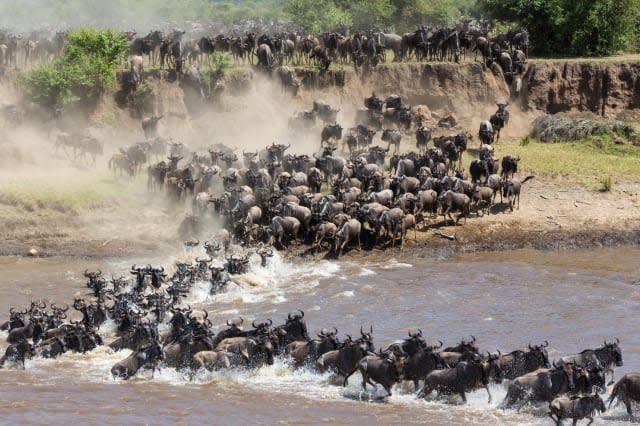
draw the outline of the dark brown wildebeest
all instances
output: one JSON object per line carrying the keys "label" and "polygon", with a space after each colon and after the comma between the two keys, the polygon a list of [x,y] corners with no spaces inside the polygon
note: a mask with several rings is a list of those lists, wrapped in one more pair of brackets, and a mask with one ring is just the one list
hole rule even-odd
{"label": "dark brown wildebeest", "polygon": [[322,329],[318,335],[318,339],[315,339],[307,341],[294,341],[286,346],[286,353],[290,355],[295,361],[295,366],[300,367],[307,363],[314,363],[325,353],[338,349],[339,341],[337,337],[337,328],[332,331],[327,331],[326,329]]}
{"label": "dark brown wildebeest", "polygon": [[618,367],[623,366],[622,352],[619,346],[619,340],[617,337],[614,342],[608,342],[605,340],[602,347],[595,349],[588,349],[584,350],[578,354],[566,356],[561,359],[565,362],[571,362],[577,366],[584,367],[590,370],[598,367],[604,370],[613,372],[612,367]]}
{"label": "dark brown wildebeest", "polygon": [[609,409],[616,398],[624,402],[628,415],[633,419],[633,415],[631,407],[631,401],[640,402],[640,373],[626,373],[615,385],[608,400],[609,405]]}
{"label": "dark brown wildebeest", "polygon": [[426,152],[428,143],[431,138],[432,131],[429,127],[422,126],[416,130],[416,145],[420,153],[423,154]]}
{"label": "dark brown wildebeest", "polygon": [[123,360],[117,363],[111,368],[111,372],[114,378],[121,378],[126,380],[134,376],[140,369],[147,368],[152,368],[152,377],[158,367],[158,363],[164,359],[164,351],[161,345],[158,341],[154,341],[148,346],[140,349],[133,353]]}
{"label": "dark brown wildebeest", "polygon": [[554,361],[553,368],[539,369],[532,372],[516,378],[511,383],[508,388],[507,394],[500,406],[502,408],[510,408],[516,405],[520,407],[529,401],[544,401],[551,402],[554,398],[575,388],[573,365],[566,363],[555,364]]}
{"label": "dark brown wildebeest", "polygon": [[509,176],[514,177],[514,175],[517,171],[518,162],[520,161],[520,157],[514,157],[510,155],[507,155],[502,158],[501,165],[501,175],[504,179],[508,179]]}
{"label": "dark brown wildebeest", "polygon": [[365,392],[367,382],[375,387],[375,382],[381,384],[386,391],[388,396],[392,396],[391,387],[402,380],[404,367],[405,358],[392,353],[383,353],[371,355],[367,355],[358,362],[358,370],[362,376],[362,385]]}
{"label": "dark brown wildebeest", "polygon": [[491,401],[491,394],[488,387],[492,366],[495,367],[495,362],[490,359],[486,360],[476,354],[472,360],[460,362],[453,368],[432,371],[426,376],[424,386],[418,393],[418,397],[425,397],[435,390],[440,394],[459,394],[464,402],[467,403],[466,392],[468,392],[483,387],[487,390],[489,404]]}
{"label": "dark brown wildebeest", "polygon": [[546,340],[542,345],[528,345],[528,351],[516,350],[504,355],[500,354],[499,364],[503,374],[503,378],[510,380],[541,368],[550,368],[547,350],[548,343]]}
{"label": "dark brown wildebeest", "polygon": [[605,405],[602,399],[598,394],[593,395],[555,398],[549,405],[549,416],[555,421],[557,426],[561,426],[563,418],[569,418],[573,420],[573,426],[576,426],[578,420],[586,418],[590,420],[588,426],[594,421],[593,417],[596,412],[602,413],[606,411]]}
{"label": "dark brown wildebeest", "polygon": [[342,139],[342,132],[343,128],[338,124],[325,125],[321,133],[321,146],[324,146],[324,142],[330,143],[333,139],[333,141],[337,141]]}

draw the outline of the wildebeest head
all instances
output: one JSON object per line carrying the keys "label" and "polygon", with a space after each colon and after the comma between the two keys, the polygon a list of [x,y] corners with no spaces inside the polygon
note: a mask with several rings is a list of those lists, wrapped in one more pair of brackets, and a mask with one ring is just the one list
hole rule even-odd
{"label": "wildebeest head", "polygon": [[548,341],[545,340],[544,344],[531,346],[533,345],[529,344],[528,347],[531,355],[535,357],[539,365],[543,365],[546,368],[550,368],[550,364],[549,362],[547,349],[548,345]]}
{"label": "wildebeest head", "polygon": [[374,344],[373,343],[372,330],[373,332],[372,326],[370,326],[370,330],[369,332],[365,332],[364,333],[363,328],[362,325],[360,331],[361,335],[361,339],[358,339],[362,341],[366,344],[366,350],[370,351],[371,352],[375,352]]}
{"label": "wildebeest head", "polygon": [[304,318],[304,312],[300,310],[289,313],[286,323],[284,327],[290,339],[295,340],[309,340],[306,323],[303,318]]}
{"label": "wildebeest head", "polygon": [[472,352],[478,354],[479,352],[475,337],[471,334],[471,340],[466,340],[462,339],[460,343],[454,347],[449,347],[444,349],[445,352],[458,352],[462,353],[467,352]]}
{"label": "wildebeest head", "polygon": [[242,317],[238,317],[237,319],[227,320],[226,323],[229,328],[233,330],[242,331],[243,331],[243,321],[244,321]]}
{"label": "wildebeest head", "polygon": [[620,340],[616,337],[614,342],[610,342],[604,341],[604,347],[602,348],[606,353],[611,361],[618,367],[623,366],[622,352],[619,346]]}

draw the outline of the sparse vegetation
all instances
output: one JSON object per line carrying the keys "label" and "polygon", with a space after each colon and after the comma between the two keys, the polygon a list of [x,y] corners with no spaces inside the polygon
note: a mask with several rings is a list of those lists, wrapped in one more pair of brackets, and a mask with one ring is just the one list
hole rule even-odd
{"label": "sparse vegetation", "polygon": [[602,186],[601,191],[604,192],[610,192],[612,188],[612,180],[610,176],[603,176],[600,181]]}
{"label": "sparse vegetation", "polygon": [[[500,140],[495,147],[499,150],[521,158],[520,164],[523,170],[523,174],[533,174],[540,177],[561,178],[565,181],[582,185],[589,189],[594,190],[602,188],[603,184],[601,177],[606,176],[612,181],[631,182],[640,182],[640,148],[630,144],[616,144],[613,137],[607,135],[578,140],[564,144],[550,144],[531,139],[525,146],[520,138],[507,141]],[[471,156],[466,155],[465,159],[467,171]]]}

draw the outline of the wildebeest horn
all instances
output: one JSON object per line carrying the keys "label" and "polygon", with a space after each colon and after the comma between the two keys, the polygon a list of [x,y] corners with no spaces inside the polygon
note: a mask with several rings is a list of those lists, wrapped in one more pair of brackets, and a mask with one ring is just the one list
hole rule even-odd
{"label": "wildebeest horn", "polygon": [[544,346],[542,347],[546,347],[544,348],[548,347],[549,344],[547,340],[544,341]]}
{"label": "wildebeest horn", "polygon": [[301,316],[301,318],[303,318],[305,314],[303,313],[305,312],[300,309],[297,310],[300,312]]}
{"label": "wildebeest horn", "polygon": [[443,346],[443,342],[439,340],[439,342],[438,340],[439,344],[438,348],[441,348]]}
{"label": "wildebeest horn", "polygon": [[98,276],[102,275],[102,273],[100,269],[98,269],[96,275]]}
{"label": "wildebeest horn", "polygon": [[616,337],[614,337],[616,341],[617,344],[621,343],[620,342],[618,338]]}
{"label": "wildebeest horn", "polygon": [[334,334],[337,335],[338,333],[338,331],[336,327],[334,325]]}
{"label": "wildebeest horn", "polygon": [[242,317],[239,317],[240,323],[242,325],[244,320],[243,319]]}
{"label": "wildebeest horn", "polygon": [[270,323],[267,325],[271,326],[273,323],[271,319],[270,318],[266,320]]}
{"label": "wildebeest horn", "polygon": [[423,334],[422,330],[418,328],[418,335],[420,336],[424,335]]}
{"label": "wildebeest horn", "polygon": [[255,324],[255,320],[256,322],[255,318],[252,322],[252,327],[254,328],[258,328]]}
{"label": "wildebeest horn", "polygon": [[291,312],[289,313],[288,314],[288,320],[292,320],[291,316]]}
{"label": "wildebeest horn", "polygon": [[208,312],[205,310],[203,310],[204,316],[205,321],[208,317]]}
{"label": "wildebeest horn", "polygon": [[365,332],[364,334],[363,329],[361,325],[360,331],[361,335],[365,336]]}
{"label": "wildebeest horn", "polygon": [[319,334],[319,336],[324,337],[325,337],[325,336],[327,332],[326,328],[325,328],[321,329],[321,330]]}
{"label": "wildebeest horn", "polygon": [[476,340],[475,336],[471,335],[470,335],[472,339],[472,343],[475,343],[476,341]]}
{"label": "wildebeest horn", "polygon": [[10,307],[9,311],[11,315],[12,313],[12,316],[15,312],[15,308],[14,307]]}
{"label": "wildebeest horn", "polygon": [[84,274],[82,274],[86,277],[89,277],[88,270],[89,269],[85,269]]}
{"label": "wildebeest horn", "polygon": [[529,350],[533,350],[532,345],[531,347],[531,343],[529,343],[528,346]]}
{"label": "wildebeest horn", "polygon": [[410,337],[414,337],[414,334],[413,336],[410,330],[408,332],[408,336]]}

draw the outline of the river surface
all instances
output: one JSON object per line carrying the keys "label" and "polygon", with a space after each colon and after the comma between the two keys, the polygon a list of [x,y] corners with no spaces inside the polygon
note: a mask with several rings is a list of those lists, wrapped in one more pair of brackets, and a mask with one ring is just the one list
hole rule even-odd
{"label": "river surface", "polygon": [[[302,307],[312,336],[323,327],[338,327],[341,338],[347,333],[356,336],[361,325],[368,329],[372,324],[376,348],[405,337],[409,329],[421,328],[426,336],[452,345],[473,334],[483,350],[506,352],[548,339],[550,359],[601,345],[605,338],[620,337],[625,366],[615,370],[616,379],[631,371],[640,371],[640,338],[637,327],[640,304],[639,248],[619,248],[552,252],[521,251],[472,255],[445,260],[404,257],[371,256],[364,261],[315,261],[285,262],[275,255],[266,269],[254,264],[253,272],[240,278],[242,286],[222,295],[208,296],[207,285],[198,285],[187,301],[208,310],[215,329],[220,329],[228,318],[243,315],[246,324],[253,319],[273,318],[274,324],[283,323],[289,311]],[[72,420],[92,425],[183,424],[467,424],[492,425],[553,424],[543,409],[525,409],[520,413],[496,408],[506,393],[505,385],[491,385],[492,403],[488,404],[485,390],[470,393],[466,406],[458,400],[417,400],[408,388],[395,386],[393,396],[385,399],[382,387],[363,395],[359,373],[351,377],[348,387],[337,386],[330,376],[289,368],[283,358],[256,371],[232,371],[200,374],[191,383],[185,373],[165,368],[153,378],[144,372],[127,382],[112,380],[109,368],[130,352],[112,353],[103,346],[87,354],[66,354],[55,360],[27,360],[26,370],[0,370],[0,424],[31,424],[68,425]],[[34,298],[70,303],[75,293],[86,294],[82,270],[99,267],[106,275],[127,273],[130,263],[119,260],[0,258],[0,318],[7,319],[9,306],[22,306]],[[624,407],[620,405],[596,419],[595,424],[625,423]],[[136,260],[140,263],[168,264],[170,257]],[[1,335],[0,351],[4,352],[6,334]]]}

